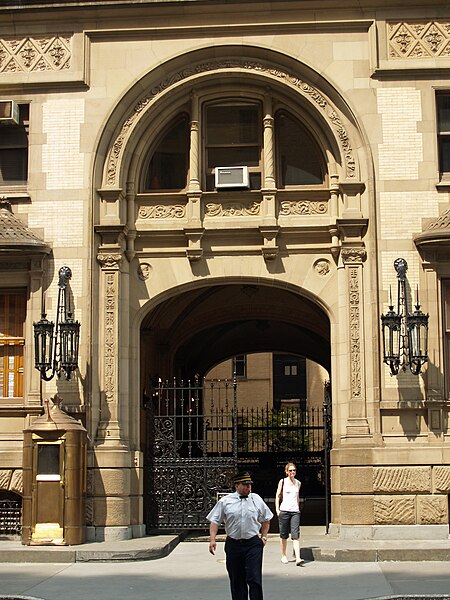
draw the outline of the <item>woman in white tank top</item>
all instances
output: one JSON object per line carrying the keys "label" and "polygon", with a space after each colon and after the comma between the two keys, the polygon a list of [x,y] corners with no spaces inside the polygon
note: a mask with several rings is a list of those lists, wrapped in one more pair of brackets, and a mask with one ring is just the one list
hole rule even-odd
{"label": "woman in white tank top", "polygon": [[293,543],[296,565],[300,566],[304,564],[304,560],[300,557],[299,533],[300,525],[300,494],[301,482],[295,478],[296,472],[296,466],[292,463],[288,463],[285,467],[286,477],[279,481],[275,498],[275,506],[279,521],[280,540],[281,552],[281,562],[287,564],[289,561],[286,554],[287,548],[287,543],[290,532]]}

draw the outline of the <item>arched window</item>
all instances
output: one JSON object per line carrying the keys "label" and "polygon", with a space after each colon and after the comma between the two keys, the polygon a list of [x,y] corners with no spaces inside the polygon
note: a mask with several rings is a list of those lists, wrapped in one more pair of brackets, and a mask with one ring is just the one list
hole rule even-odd
{"label": "arched window", "polygon": [[276,125],[276,138],[278,162],[278,187],[305,185],[313,185],[324,184],[324,161],[318,146],[307,129],[285,111],[279,111],[276,115],[275,121]]}
{"label": "arched window", "polygon": [[144,185],[146,191],[169,190],[180,190],[186,187],[188,167],[189,149],[189,120],[187,114],[181,114],[174,120],[166,131],[151,157],[149,162]]}
{"label": "arched window", "polygon": [[249,168],[250,189],[259,189],[261,185],[261,174],[262,126],[260,105],[257,101],[231,100],[208,104],[205,109],[205,137],[206,189],[209,191],[214,189],[214,167],[222,167],[245,166]]}

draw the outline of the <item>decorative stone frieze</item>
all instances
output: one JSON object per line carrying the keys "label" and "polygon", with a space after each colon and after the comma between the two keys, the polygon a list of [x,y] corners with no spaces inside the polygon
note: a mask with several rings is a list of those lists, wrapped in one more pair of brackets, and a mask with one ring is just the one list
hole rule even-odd
{"label": "decorative stone frieze", "polygon": [[58,71],[70,69],[71,57],[71,35],[63,36],[57,35],[51,36],[18,38],[14,37],[8,38],[0,38],[0,73],[34,72],[41,71]]}
{"label": "decorative stone frieze", "polygon": [[141,98],[123,123],[119,133],[112,145],[107,158],[107,173],[106,186],[114,186],[117,181],[117,173],[125,145],[135,125],[148,106],[160,95],[169,88],[185,80],[203,73],[223,70],[229,75],[234,70],[252,72],[281,81],[294,88],[316,106],[321,112],[336,134],[345,163],[346,176],[351,179],[356,176],[356,161],[349,137],[338,111],[323,94],[323,93],[308,82],[303,80],[295,74],[289,72],[274,65],[243,59],[226,59],[197,64],[170,75],[165,79],[152,86],[150,94]]}
{"label": "decorative stone frieze", "polygon": [[259,202],[253,201],[248,203],[235,202],[213,203],[207,203],[205,207],[205,217],[225,217],[248,216],[255,216],[260,214],[261,208],[261,203]]}
{"label": "decorative stone frieze", "polygon": [[450,493],[450,466],[435,466],[432,471],[433,477],[434,491],[441,492]]}
{"label": "decorative stone frieze", "polygon": [[400,524],[415,524],[415,496],[376,496],[374,499],[374,518],[375,524],[387,524],[391,525]]}
{"label": "decorative stone frieze", "polygon": [[375,467],[373,473],[373,486],[374,492],[383,492],[387,493],[398,492],[420,492],[431,491],[431,467]]}
{"label": "decorative stone frieze", "polygon": [[325,201],[316,201],[303,200],[299,201],[282,201],[280,204],[280,216],[310,215],[324,214],[328,214],[328,203]]}
{"label": "decorative stone frieze", "polygon": [[138,211],[138,219],[181,219],[185,218],[186,214],[186,206],[182,205],[157,205],[153,206],[141,206]]}
{"label": "decorative stone frieze", "polygon": [[418,524],[441,524],[448,523],[448,503],[447,496],[441,495],[429,495],[425,496],[417,496],[417,502]]}
{"label": "decorative stone frieze", "polygon": [[388,41],[388,55],[390,59],[421,58],[450,57],[450,21],[409,22],[391,22],[387,23]]}

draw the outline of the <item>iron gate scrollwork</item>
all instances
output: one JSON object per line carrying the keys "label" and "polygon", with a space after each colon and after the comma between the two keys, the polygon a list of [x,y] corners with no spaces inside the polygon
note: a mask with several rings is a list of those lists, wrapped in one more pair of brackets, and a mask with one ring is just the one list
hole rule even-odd
{"label": "iron gate scrollwork", "polygon": [[330,489],[331,405],[330,386],[326,383],[323,406],[308,407],[305,399],[275,407],[264,405],[238,408],[236,378],[232,381],[216,381],[158,382],[146,398],[147,418],[146,492],[145,497],[146,522],[148,530],[175,529],[203,529],[208,527],[206,516],[221,494],[232,491],[231,478],[238,469],[250,470],[254,483],[254,489],[274,510],[274,495],[277,482],[284,473],[284,465],[288,462],[296,462],[302,484],[302,495],[307,497],[302,524],[330,524]]}
{"label": "iron gate scrollwork", "polygon": [[206,516],[217,500],[218,494],[229,491],[230,481],[236,470],[237,463],[236,428],[236,382],[221,381],[206,387],[197,379],[193,381],[179,382],[159,381],[146,399],[148,448],[146,474],[146,521],[148,529],[192,529],[208,527]]}

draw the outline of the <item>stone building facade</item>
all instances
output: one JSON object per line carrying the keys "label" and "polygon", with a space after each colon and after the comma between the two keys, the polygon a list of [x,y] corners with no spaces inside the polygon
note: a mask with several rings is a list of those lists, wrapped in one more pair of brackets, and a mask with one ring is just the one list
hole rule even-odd
{"label": "stone building facade", "polygon": [[[450,220],[450,8],[445,0],[311,0],[255,2],[97,0],[3,2],[0,8],[0,99],[4,108],[0,133],[0,308],[3,390],[0,396],[0,490],[21,494],[23,431],[42,410],[42,399],[60,393],[66,411],[83,422],[89,435],[86,525],[90,539],[138,537],[146,531],[144,474],[150,450],[141,398],[154,377],[201,375],[236,353],[276,351],[303,355],[330,373],[333,416],[333,448],[331,454],[331,522],[340,535],[378,536],[395,528],[397,536],[448,536],[450,476],[449,408]],[[392,377],[383,361],[379,316],[387,310],[398,281],[392,264],[399,256],[407,260],[408,295],[419,293],[423,311],[429,314],[429,361],[419,376],[403,371]],[[58,269],[66,264],[72,269],[70,291],[81,328],[79,370],[74,378],[42,382],[34,366],[33,327],[44,307],[50,318],[56,310]],[[220,187],[230,172],[245,186]]]}

